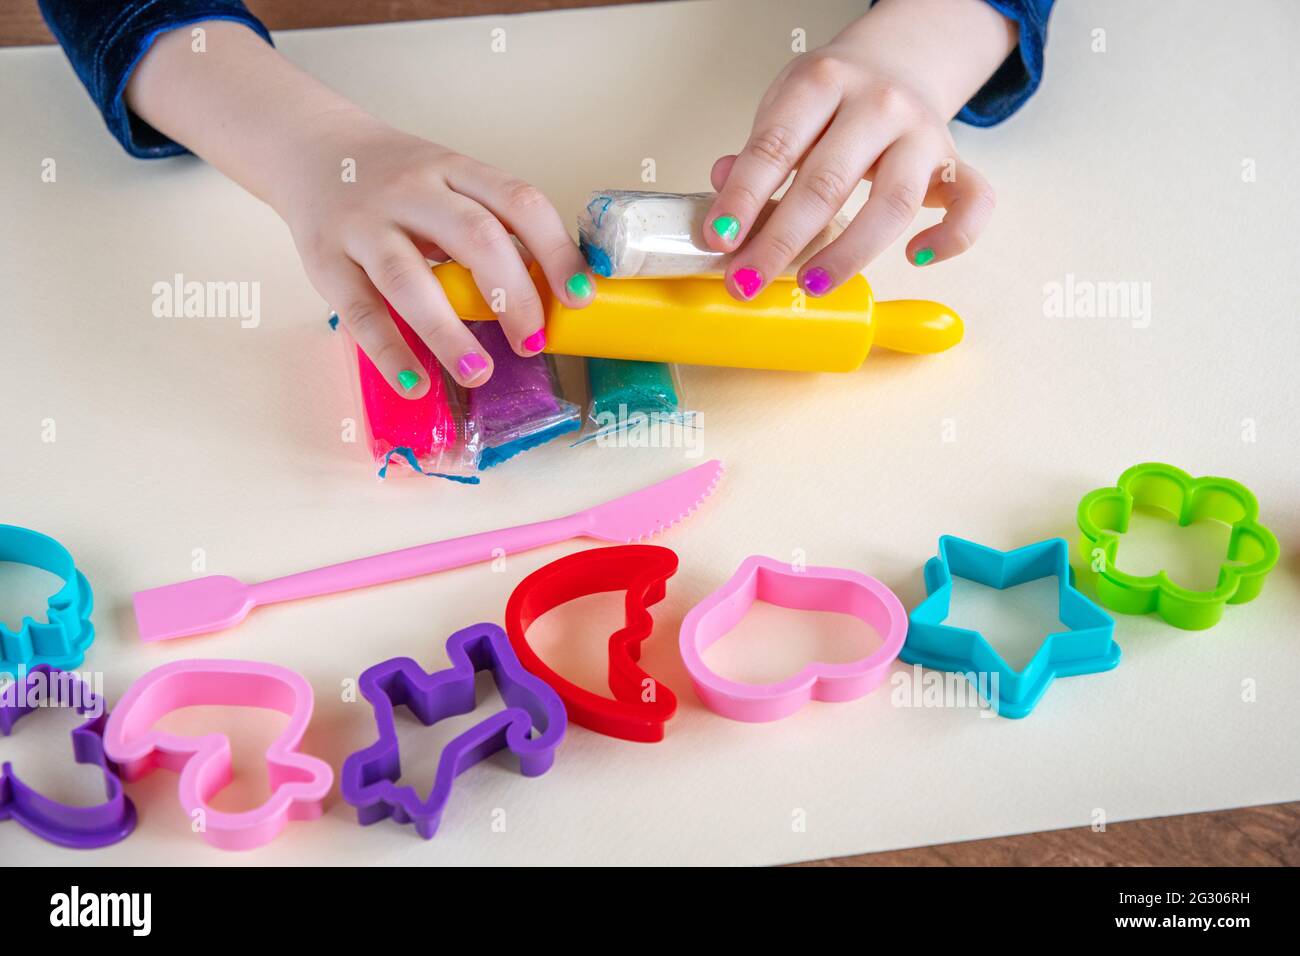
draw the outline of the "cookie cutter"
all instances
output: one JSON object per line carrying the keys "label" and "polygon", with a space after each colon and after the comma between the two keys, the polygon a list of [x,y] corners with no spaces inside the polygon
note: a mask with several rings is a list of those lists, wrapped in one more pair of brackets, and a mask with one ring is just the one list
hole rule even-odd
{"label": "cookie cutter", "polygon": [[[1074,587],[1067,541],[1058,537],[1004,552],[946,534],[939,539],[938,556],[930,558],[923,570],[928,597],[911,613],[908,637],[899,656],[904,662],[965,675],[981,694],[998,698],[989,701],[1003,717],[1023,718],[1032,711],[1054,679],[1112,670],[1120,661],[1121,649],[1114,639],[1114,620]],[[1019,671],[1012,669],[980,632],[942,623],[949,616],[953,576],[959,577],[1002,590],[1033,580],[1055,576],[1059,581],[1059,618],[1065,629],[1048,634],[1028,664]],[[987,684],[979,679],[980,675],[988,675]]]}
{"label": "cookie cutter", "polygon": [[[327,762],[296,751],[311,717],[314,702],[311,686],[300,674],[275,664],[237,660],[185,660],[167,663],[145,674],[130,687],[110,715],[104,733],[104,749],[109,758],[119,765],[123,779],[129,782],[140,779],[159,767],[179,772],[178,798],[188,817],[210,845],[223,849],[244,850],[261,846],[275,838],[290,820],[317,819],[334,777]],[[289,715],[289,723],[265,752],[272,795],[261,806],[242,812],[224,812],[211,806],[209,800],[232,780],[230,740],[223,734],[214,732],[195,737],[183,736],[153,729],[163,715],[190,706],[234,706],[270,709]]]}
{"label": "cookie cutter", "polygon": [[116,767],[105,756],[102,738],[107,716],[103,701],[76,675],[42,663],[0,691],[0,735],[9,736],[18,720],[39,709],[52,706],[70,707],[90,719],[70,732],[75,763],[98,767],[102,771],[105,788],[105,801],[91,806],[68,805],[52,800],[25,784],[7,761],[0,765],[0,821],[12,819],[46,841],[75,849],[90,849],[111,845],[128,837],[136,826],[137,816],[133,803],[125,795]]}
{"label": "cookie cutter", "polygon": [[[1257,499],[1245,486],[1229,478],[1195,477],[1169,464],[1150,462],[1135,465],[1122,473],[1115,487],[1095,489],[1081,500],[1077,514],[1084,567],[1096,576],[1097,599],[1107,608],[1126,614],[1158,613],[1168,624],[1184,629],[1206,629],[1219,622],[1227,604],[1245,603],[1259,595],[1266,577],[1279,560],[1280,549],[1275,535],[1258,522]],[[1143,577],[1120,572],[1116,563],[1119,538],[1127,529],[1135,505],[1156,509],[1185,526],[1200,520],[1217,520],[1231,527],[1225,563],[1221,565],[1216,586],[1208,591],[1179,587],[1164,570]]]}
{"label": "cookie cutter", "polygon": [[[907,612],[895,594],[878,580],[853,570],[830,567],[795,567],[764,556],[748,556],[726,583],[686,613],[680,632],[680,652],[700,700],[712,711],[734,720],[757,722],[776,721],[793,714],[810,701],[839,702],[855,700],[873,691],[883,680],[904,643],[908,628]],[[880,646],[866,657],[847,663],[812,662],[792,677],[775,683],[757,684],[728,680],[707,667],[702,652],[738,625],[756,600],[795,610],[828,611],[855,616],[874,628],[883,640]]]}
{"label": "cookie cutter", "polygon": [[[360,824],[369,825],[390,817],[402,824],[412,824],[423,839],[431,839],[437,831],[457,776],[505,747],[518,756],[521,774],[532,778],[549,770],[566,728],[566,714],[560,698],[544,681],[525,670],[515,655],[504,631],[495,624],[483,623],[454,632],[445,645],[452,666],[430,674],[411,658],[394,658],[367,668],[358,681],[363,696],[371,703],[379,736],[376,742],[346,758],[339,778],[343,800],[357,809]],[[397,784],[401,775],[400,748],[394,721],[394,708],[403,704],[427,727],[446,717],[473,712],[476,706],[476,671],[490,670],[506,707],[462,733],[444,747],[428,798],[421,800],[414,787]]]}
{"label": "cookie cutter", "polygon": [[30,565],[63,578],[64,585],[49,598],[47,620],[40,623],[26,616],[16,632],[0,621],[0,672],[18,674],[43,664],[65,671],[79,667],[94,638],[94,627],[90,620],[93,604],[93,595],[89,582],[76,567],[71,553],[57,541],[41,533],[17,526],[0,524],[0,561]]}
{"label": "cookie cutter", "polygon": [[[509,598],[505,614],[506,628],[512,647],[525,668],[551,686],[562,699],[570,722],[608,736],[639,742],[658,742],[664,737],[666,723],[674,714],[678,703],[672,690],[640,668],[641,644],[650,637],[654,624],[648,608],[664,598],[667,580],[676,570],[679,561],[672,550],[654,545],[623,545],[578,551],[541,567],[522,580]],[[614,698],[600,696],[563,678],[540,659],[527,641],[527,628],[542,614],[579,597],[618,590],[625,590],[625,626],[614,632],[608,642],[608,684]]]}

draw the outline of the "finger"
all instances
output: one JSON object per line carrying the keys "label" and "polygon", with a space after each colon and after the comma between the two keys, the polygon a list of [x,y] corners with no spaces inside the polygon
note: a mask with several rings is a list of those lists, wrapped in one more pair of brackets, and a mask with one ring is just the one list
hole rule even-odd
{"label": "finger", "polygon": [[765,222],[761,223],[734,257],[728,269],[729,286],[744,299],[752,298],[771,279],[785,272],[790,264],[836,215],[862,177],[863,172],[876,161],[882,151],[895,137],[883,122],[865,123],[836,119],[801,164],[793,182]]}
{"label": "finger", "polygon": [[475,338],[455,313],[425,259],[408,237],[395,228],[391,231],[352,239],[345,248],[357,264],[363,268],[376,288],[388,301],[457,381],[466,386],[482,384],[491,375],[491,362]]}
{"label": "finger", "polygon": [[444,251],[434,242],[421,239],[417,237],[412,237],[415,246],[426,259],[438,264],[446,262],[450,260],[450,256]]}
{"label": "finger", "polygon": [[447,177],[451,188],[481,204],[500,219],[520,240],[541,268],[554,295],[569,307],[581,308],[589,304],[595,292],[594,282],[584,257],[574,242],[555,208],[540,190],[528,183],[489,166],[477,166],[455,171]]}
{"label": "finger", "polygon": [[792,85],[758,112],[749,140],[734,161],[705,220],[704,239],[709,247],[722,252],[734,251],[743,243],[767,201],[784,182],[830,119],[838,103],[837,98],[819,94],[810,86]]}
{"label": "finger", "polygon": [[412,399],[423,397],[429,390],[430,382],[423,365],[407,345],[388,311],[386,304],[362,269],[350,260],[341,257],[328,266],[309,268],[309,275],[316,288],[326,297],[357,344],[397,394]]}
{"label": "finger", "polygon": [[905,136],[885,150],[877,162],[868,200],[842,235],[810,259],[800,271],[799,282],[812,295],[824,294],[859,272],[905,231],[921,207],[936,162],[934,146],[921,137]]}
{"label": "finger", "polygon": [[947,209],[942,222],[920,232],[907,244],[906,253],[909,262],[919,266],[946,260],[962,253],[971,247],[990,221],[996,205],[996,196],[990,184],[978,171],[964,163],[958,163],[952,182],[940,178],[931,189],[931,196]]}
{"label": "finger", "polygon": [[503,223],[481,204],[457,192],[448,192],[439,203],[414,206],[408,211],[409,225],[420,233],[433,239],[459,263],[469,269],[482,296],[499,320],[514,351],[522,357],[541,352],[546,342],[541,298],[517,247]]}
{"label": "finger", "polygon": [[737,157],[733,154],[728,154],[718,159],[711,169],[710,178],[711,185],[715,191],[719,191],[723,188]]}

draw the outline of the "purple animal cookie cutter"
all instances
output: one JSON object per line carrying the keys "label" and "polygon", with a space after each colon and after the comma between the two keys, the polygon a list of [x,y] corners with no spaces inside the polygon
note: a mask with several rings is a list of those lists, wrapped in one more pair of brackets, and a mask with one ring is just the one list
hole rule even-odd
{"label": "purple animal cookie cutter", "polygon": [[0,692],[0,734],[8,736],[19,719],[45,706],[71,706],[81,715],[99,712],[71,733],[75,762],[99,767],[103,772],[107,800],[92,806],[68,806],[44,796],[21,781],[8,761],[0,765],[0,821],[12,819],[49,842],[79,850],[108,846],[127,837],[135,828],[137,817],[135,807],[125,794],[115,765],[105,757],[102,737],[108,714],[100,699],[77,675],[42,664],[31,669],[26,675]]}
{"label": "purple animal cookie cutter", "polygon": [[[504,747],[519,756],[521,774],[536,777],[550,768],[568,722],[562,701],[549,685],[522,668],[502,628],[485,622],[451,634],[446,646],[452,667],[430,674],[411,658],[394,658],[368,668],[360,677],[360,690],[373,707],[379,738],[374,744],[349,756],[343,766],[339,785],[344,801],[357,808],[359,822],[366,826],[390,817],[400,823],[411,823],[422,837],[430,840],[436,833],[456,776]],[[472,712],[476,705],[476,672],[490,669],[506,707],[456,737],[444,747],[428,798],[422,801],[414,788],[396,784],[401,775],[400,752],[394,721],[395,706],[404,705],[427,727],[449,716]]]}

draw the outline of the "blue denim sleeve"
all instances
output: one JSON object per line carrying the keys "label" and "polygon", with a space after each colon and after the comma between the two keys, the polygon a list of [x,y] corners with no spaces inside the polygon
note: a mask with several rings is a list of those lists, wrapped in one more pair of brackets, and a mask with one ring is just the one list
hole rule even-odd
{"label": "blue denim sleeve", "polygon": [[1043,53],[1046,41],[1049,16],[1055,0],[984,0],[1018,26],[1019,40],[1018,47],[958,114],[957,119],[974,126],[985,127],[997,124],[1017,111],[1035,92],[1041,80],[1043,69]]}
{"label": "blue denim sleeve", "polygon": [[158,35],[185,25],[208,20],[228,20],[245,24],[271,43],[269,31],[237,0],[38,0],[44,18],[101,113],[110,131],[131,155],[142,158],[156,158],[181,154],[187,150],[130,113],[124,99],[126,84],[135,67]]}
{"label": "blue denim sleeve", "polygon": [[1035,92],[1041,80],[1043,68],[1043,52],[1046,40],[1048,19],[1055,0],[984,0],[1017,25],[1019,37],[1018,47],[956,116],[957,120],[979,127],[995,125],[1016,112]]}

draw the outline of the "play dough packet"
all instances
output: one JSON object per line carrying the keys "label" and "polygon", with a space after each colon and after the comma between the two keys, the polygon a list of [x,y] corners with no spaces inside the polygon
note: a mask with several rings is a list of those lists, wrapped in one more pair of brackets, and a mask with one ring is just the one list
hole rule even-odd
{"label": "play dough packet", "polygon": [[621,443],[654,447],[665,444],[664,429],[675,426],[693,430],[701,424],[698,414],[685,408],[680,376],[676,366],[658,362],[587,358],[585,362],[588,388],[588,401],[583,431],[575,445],[595,439],[602,443]]}
{"label": "play dough packet", "polygon": [[[578,220],[580,246],[595,274],[611,278],[650,278],[724,273],[732,255],[710,249],[704,242],[707,215],[716,196],[712,193],[679,194],[628,190],[608,190],[593,193]],[[819,233],[790,266],[787,274],[793,274],[804,262],[838,236],[845,226],[838,216]],[[759,219],[759,226],[777,205],[770,201]]]}
{"label": "play dough packet", "polygon": [[497,321],[476,321],[467,324],[493,362],[493,373],[486,383],[464,391],[468,425],[479,443],[478,468],[484,470],[580,427],[580,409],[560,396],[555,371],[551,358],[543,353],[523,358],[514,352]]}
{"label": "play dough packet", "polygon": [[438,360],[398,314],[390,307],[389,312],[406,342],[412,349],[431,384],[428,392],[419,399],[411,399],[399,395],[349,335],[344,337],[361,408],[366,440],[379,478],[383,479],[396,474],[419,474],[472,484],[479,483],[475,473],[481,446],[452,382],[447,378]]}

